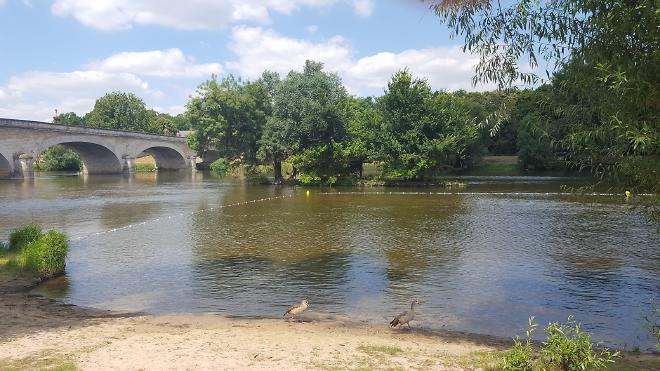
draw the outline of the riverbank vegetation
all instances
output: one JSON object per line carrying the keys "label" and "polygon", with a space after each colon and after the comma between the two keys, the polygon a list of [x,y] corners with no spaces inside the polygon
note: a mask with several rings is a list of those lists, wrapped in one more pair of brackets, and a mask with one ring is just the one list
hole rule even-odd
{"label": "riverbank vegetation", "polygon": [[[308,60],[300,70],[293,70],[283,76],[267,70],[254,82],[231,76],[204,81],[187,103],[185,113],[175,117],[145,109],[143,101],[131,94],[115,92],[98,99],[93,110],[82,118],[71,112],[56,116],[55,122],[173,135],[177,130],[191,129],[188,144],[209,164],[217,158],[250,167],[269,164],[275,184],[291,182],[307,184],[351,184],[364,177],[363,163],[379,163],[378,181],[426,182],[448,173],[463,173],[477,168],[485,155],[516,155],[520,172],[552,170],[582,174],[598,186],[615,192],[650,193],[655,196],[636,199],[646,208],[649,219],[660,220],[660,155],[658,135],[660,130],[660,63],[657,8],[654,0],[622,1],[558,0],[539,2],[519,0],[502,5],[488,0],[427,0],[429,6],[457,37],[464,39],[464,49],[479,57],[473,82],[497,84],[499,90],[487,92],[434,91],[428,82],[404,68],[393,74],[381,97],[360,97],[349,94],[336,74],[325,70],[322,63]],[[281,164],[288,163],[293,169],[286,175]],[[511,165],[502,171],[514,173]]]}
{"label": "riverbank vegetation", "polygon": [[0,244],[0,267],[4,267],[19,273],[27,273],[36,276],[41,279],[53,277],[64,272],[65,266],[65,261],[68,250],[68,244],[66,235],[53,229],[44,233],[38,226],[32,225],[28,225],[12,231],[8,243],[4,243]]}

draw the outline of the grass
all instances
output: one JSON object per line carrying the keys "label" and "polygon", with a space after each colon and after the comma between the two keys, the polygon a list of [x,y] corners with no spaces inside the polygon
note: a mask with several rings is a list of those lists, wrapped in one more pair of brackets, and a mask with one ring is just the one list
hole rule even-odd
{"label": "grass", "polygon": [[0,371],[29,370],[69,371],[74,371],[78,370],[75,364],[71,361],[49,353],[42,353],[33,356],[17,359],[0,359]]}
{"label": "grass", "polygon": [[151,163],[136,163],[135,166],[135,171],[138,172],[152,172],[156,170],[155,164]]}
{"label": "grass", "polygon": [[0,266],[8,270],[11,270],[13,274],[28,273],[33,274],[41,278],[50,278],[63,272],[65,267],[65,261],[68,250],[68,244],[66,236],[63,233],[53,230],[43,233],[38,226],[30,225],[12,231],[8,244],[0,243]]}
{"label": "grass", "polygon": [[372,355],[381,354],[385,354],[393,356],[399,354],[403,350],[396,346],[372,345],[360,345],[357,349],[362,352]]}
{"label": "grass", "polygon": [[490,164],[486,164],[478,166],[464,173],[465,175],[480,176],[513,176],[522,175],[523,173],[519,165],[515,164],[501,164],[494,163]]}

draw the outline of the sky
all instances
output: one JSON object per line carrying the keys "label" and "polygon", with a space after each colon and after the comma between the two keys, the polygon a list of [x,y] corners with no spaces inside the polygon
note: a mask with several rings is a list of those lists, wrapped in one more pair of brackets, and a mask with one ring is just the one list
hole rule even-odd
{"label": "sky", "polygon": [[215,75],[221,78],[230,74],[249,80],[257,79],[266,68],[284,75],[293,69],[300,70],[307,59],[323,62],[327,71],[337,73],[350,93],[359,96],[378,96],[383,94],[393,73],[405,67],[416,77],[426,78],[435,90],[486,90],[493,87],[471,85],[477,57],[462,52],[460,38],[452,39],[448,28],[420,0],[25,0],[0,0],[0,117],[46,121],[51,121],[55,110],[83,115],[91,110],[96,99],[111,91],[132,92],[144,100],[148,108],[172,114],[184,113],[185,105],[199,84]]}

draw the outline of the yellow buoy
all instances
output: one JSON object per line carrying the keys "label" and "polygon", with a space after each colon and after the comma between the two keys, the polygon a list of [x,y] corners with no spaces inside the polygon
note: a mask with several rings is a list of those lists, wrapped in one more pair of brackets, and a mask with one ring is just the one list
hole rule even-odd
{"label": "yellow buoy", "polygon": [[306,196],[309,197],[310,197],[310,192],[308,189],[306,192]]}
{"label": "yellow buoy", "polygon": [[631,196],[631,192],[627,190],[626,189],[625,194],[626,198],[630,198]]}

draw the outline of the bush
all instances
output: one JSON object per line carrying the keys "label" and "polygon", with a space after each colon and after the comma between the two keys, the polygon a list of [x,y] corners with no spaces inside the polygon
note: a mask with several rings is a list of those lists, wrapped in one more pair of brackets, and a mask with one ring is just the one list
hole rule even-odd
{"label": "bush", "polygon": [[534,370],[534,356],[531,338],[533,333],[536,329],[537,325],[534,321],[534,317],[530,317],[528,320],[528,329],[526,332],[526,338],[524,344],[518,336],[514,341],[514,346],[505,352],[504,358],[500,366],[500,369],[508,371],[530,371]]}
{"label": "bush", "polygon": [[549,324],[544,330],[548,336],[547,340],[543,342],[543,347],[541,351],[542,362],[546,365],[556,367],[563,371],[576,370],[591,370],[606,369],[609,363],[614,363],[613,358],[619,356],[618,352],[612,354],[608,349],[604,349],[599,352],[595,351],[590,340],[590,334],[583,332],[580,328],[580,324],[575,321],[572,316],[569,316],[566,325],[558,322]]}
{"label": "bush", "polygon": [[619,356],[619,352],[612,352],[605,348],[597,352],[590,340],[590,335],[582,331],[579,324],[570,315],[566,323],[552,322],[544,329],[548,337],[542,344],[539,360],[534,360],[530,337],[536,327],[532,316],[529,320],[529,327],[525,344],[516,337],[513,347],[507,351],[500,365],[500,369],[507,370],[532,370],[539,369],[569,371],[578,370],[605,370],[609,364],[614,363],[614,358]]}
{"label": "bush", "polygon": [[60,145],[56,145],[51,147],[41,154],[38,160],[35,164],[35,170],[48,171],[80,171],[82,168],[82,161],[77,153],[72,150]]}
{"label": "bush", "polygon": [[219,159],[210,164],[210,170],[214,173],[218,175],[224,176],[229,174],[236,166],[233,162],[228,160],[224,158],[219,158]]}
{"label": "bush", "polygon": [[41,236],[41,237],[27,245],[24,250],[25,268],[37,274],[42,278],[51,277],[62,273],[65,268],[65,261],[68,249],[67,237],[62,233],[57,231],[51,230]]}
{"label": "bush", "polygon": [[42,232],[41,228],[35,225],[30,224],[18,229],[11,232],[8,246],[9,250],[21,250],[28,245],[42,236]]}

